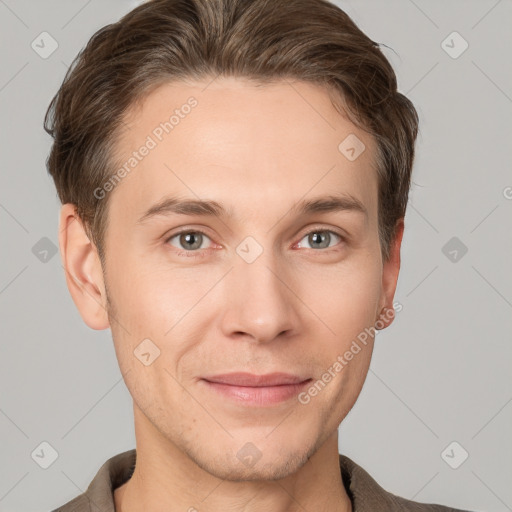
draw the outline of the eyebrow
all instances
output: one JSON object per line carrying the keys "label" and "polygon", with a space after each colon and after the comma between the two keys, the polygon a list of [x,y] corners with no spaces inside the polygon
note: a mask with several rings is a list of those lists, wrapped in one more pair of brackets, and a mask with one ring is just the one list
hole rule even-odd
{"label": "eyebrow", "polygon": [[[181,199],[177,197],[172,196],[164,198],[150,208],[138,219],[137,224],[141,224],[154,217],[159,216],[176,215],[234,217],[232,208],[227,209],[219,203],[213,200]],[[343,211],[353,212],[361,214],[368,218],[368,213],[366,208],[360,200],[350,194],[341,194],[337,195],[329,195],[301,201],[294,205],[288,212],[300,216],[316,213],[325,213]]]}

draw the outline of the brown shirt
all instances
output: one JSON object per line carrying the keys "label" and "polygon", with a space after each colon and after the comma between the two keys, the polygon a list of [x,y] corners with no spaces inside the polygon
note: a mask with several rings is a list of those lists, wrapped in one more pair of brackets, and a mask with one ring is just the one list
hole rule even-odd
{"label": "brown shirt", "polygon": [[[340,454],[339,459],[342,478],[346,491],[352,502],[352,512],[469,512],[436,504],[424,504],[399,497],[386,491],[362,468],[346,456]],[[85,492],[52,512],[115,512],[113,490],[127,481],[132,476],[135,466],[136,450],[132,449],[114,456],[106,461],[101,467]]]}

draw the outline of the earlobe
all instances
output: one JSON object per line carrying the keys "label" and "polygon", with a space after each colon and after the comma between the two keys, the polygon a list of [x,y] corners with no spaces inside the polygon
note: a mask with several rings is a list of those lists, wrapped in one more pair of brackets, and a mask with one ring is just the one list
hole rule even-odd
{"label": "earlobe", "polygon": [[394,321],[393,301],[399,274],[400,266],[400,252],[404,229],[404,219],[402,218],[397,221],[395,235],[390,247],[390,255],[388,260],[383,263],[382,285],[381,300],[379,304],[379,309],[378,316],[376,320],[376,329],[383,329],[389,326]]}
{"label": "earlobe", "polygon": [[68,203],[61,206],[59,225],[59,242],[61,258],[65,273],[66,282],[73,300],[84,322],[92,329],[101,330],[109,327],[106,295],[100,259],[95,246],[89,239],[85,231],[81,219],[77,216],[74,204]]}

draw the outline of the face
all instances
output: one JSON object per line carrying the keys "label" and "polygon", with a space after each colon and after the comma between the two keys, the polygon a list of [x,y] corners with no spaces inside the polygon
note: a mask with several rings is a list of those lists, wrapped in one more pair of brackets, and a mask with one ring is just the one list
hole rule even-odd
{"label": "face", "polygon": [[[138,150],[137,162],[110,191],[104,283],[107,291],[109,319],[120,368],[133,399],[140,430],[178,448],[200,467],[223,479],[280,478],[296,470],[332,435],[355,402],[368,370],[374,341],[370,335],[354,349],[354,340],[376,323],[383,306],[391,307],[398,267],[382,262],[378,234],[375,141],[335,111],[325,89],[302,82],[259,85],[240,79],[223,78],[213,82],[175,83],[159,87],[126,117],[127,128],[119,138],[116,155],[120,167]],[[265,375],[277,372],[296,376],[299,385],[257,387],[216,384],[204,379],[236,372]],[[354,161],[337,148],[351,133],[364,143],[365,149]],[[186,201],[209,201],[209,205],[180,204]],[[163,124],[177,108],[171,127]]]}

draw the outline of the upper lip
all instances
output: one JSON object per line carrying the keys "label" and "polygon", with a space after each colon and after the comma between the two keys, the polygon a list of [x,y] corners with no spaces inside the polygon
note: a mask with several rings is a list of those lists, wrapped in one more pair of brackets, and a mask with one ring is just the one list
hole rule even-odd
{"label": "upper lip", "polygon": [[238,373],[233,373],[204,377],[202,379],[212,382],[236,386],[259,387],[296,384],[301,383],[310,379],[295,375],[286,373],[274,373],[259,375],[243,372],[236,372]]}

